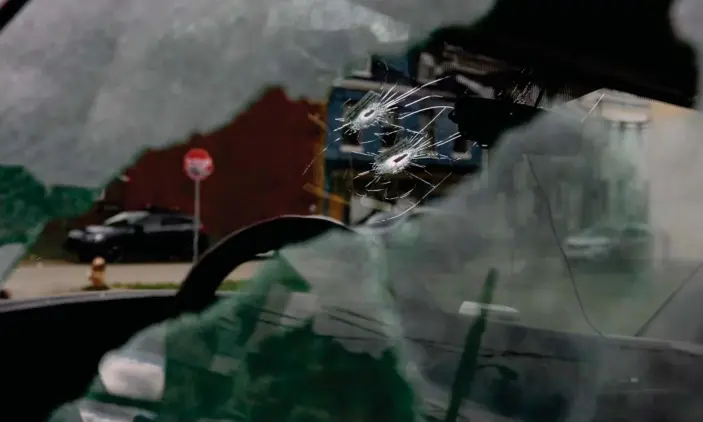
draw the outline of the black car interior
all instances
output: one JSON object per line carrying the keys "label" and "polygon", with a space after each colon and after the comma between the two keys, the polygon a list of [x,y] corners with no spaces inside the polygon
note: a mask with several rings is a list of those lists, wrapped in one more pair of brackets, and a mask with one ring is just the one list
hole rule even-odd
{"label": "black car interior", "polygon": [[[341,224],[324,218],[304,216],[284,216],[254,225],[233,234],[208,252],[193,268],[178,293],[103,294],[12,302],[7,302],[0,307],[3,340],[0,355],[4,366],[1,380],[6,387],[2,402],[4,414],[21,416],[22,420],[42,420],[58,405],[81,396],[96,373],[98,362],[104,353],[120,346],[139,329],[185,312],[200,312],[218,299],[216,288],[234,268],[262,251],[310,239],[330,230],[350,230]],[[597,396],[597,421],[635,420],[658,421],[698,420],[703,414],[703,405],[697,400],[703,384],[703,347],[638,338],[606,338],[540,330],[502,322],[489,322],[479,350],[481,367],[499,369],[496,375],[475,378],[482,391],[481,402],[495,413],[528,421],[561,421],[586,397]],[[425,368],[427,379],[440,385],[450,384],[463,346],[460,341],[475,323],[475,318],[444,312],[438,308],[419,307],[411,312],[418,315],[426,311],[456,332],[449,337],[460,340],[452,344],[438,344],[421,339],[413,339],[435,363]]]}
{"label": "black car interior", "polygon": [[[98,293],[74,297],[0,302],[1,416],[24,421],[44,420],[56,406],[81,396],[96,372],[102,354],[119,346],[140,329],[184,312],[201,312],[217,299],[217,287],[234,268],[260,254],[310,239],[329,230],[351,230],[326,218],[283,216],[236,232],[207,252],[191,270],[179,291],[132,294]],[[547,96],[565,92],[575,98],[599,88],[616,89],[691,108],[696,94],[696,70],[693,50],[675,37],[668,19],[671,0],[636,1],[632,0],[575,0],[568,2],[553,0],[497,0],[493,11],[471,28],[455,27],[434,32],[429,43],[445,39],[469,49],[523,66],[530,71],[503,76],[505,80],[490,83],[511,85],[528,73],[529,81],[543,87]],[[684,344],[638,338],[607,338],[546,331],[495,321],[489,323],[479,355],[487,367],[494,365],[503,369],[476,379],[485,385],[482,403],[501,415],[527,421],[554,421],[575,420],[573,412],[590,413],[591,397],[597,397],[595,421],[703,421],[703,402],[699,401],[703,385],[703,346],[697,346],[703,339],[697,335]],[[490,146],[506,128],[529,121],[538,111],[506,100],[462,98],[453,116],[463,134]],[[475,318],[447,314],[437,309],[420,309],[416,312],[437,312],[462,340]],[[28,0],[7,0],[0,10],[0,30],[19,12]],[[455,367],[440,365],[426,368],[428,379],[441,384],[451,377]],[[462,344],[439,348],[424,343],[427,353],[441,361],[449,354],[460,355]],[[467,124],[477,118],[484,126]]]}

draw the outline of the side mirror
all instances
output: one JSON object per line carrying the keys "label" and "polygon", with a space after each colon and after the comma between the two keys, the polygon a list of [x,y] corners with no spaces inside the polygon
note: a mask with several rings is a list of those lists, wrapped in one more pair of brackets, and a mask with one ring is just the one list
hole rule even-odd
{"label": "side mirror", "polygon": [[137,224],[132,227],[135,234],[144,234],[144,227],[141,225]]}

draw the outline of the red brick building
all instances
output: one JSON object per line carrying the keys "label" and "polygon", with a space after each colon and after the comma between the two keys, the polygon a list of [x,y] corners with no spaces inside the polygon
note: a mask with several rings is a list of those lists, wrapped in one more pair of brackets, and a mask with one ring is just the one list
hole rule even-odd
{"label": "red brick building", "polygon": [[[282,89],[271,89],[257,102],[227,125],[208,134],[194,136],[185,143],[159,150],[150,150],[143,154],[134,166],[125,171],[122,180],[118,179],[109,185],[102,200],[87,214],[73,223],[82,224],[98,220],[121,209],[138,209],[149,205],[177,209],[191,214],[193,210],[193,182],[184,174],[182,166],[183,156],[189,148],[198,147],[208,150],[215,164],[215,173],[201,184],[201,216],[208,232],[218,237],[260,220],[288,213],[303,214],[318,213],[321,199],[311,192],[309,185],[322,187],[322,168],[324,161],[322,155],[304,175],[304,170],[322,148],[324,129],[317,121],[324,121],[324,105],[289,99]],[[49,225],[57,228],[59,222]]]}
{"label": "red brick building", "polygon": [[324,130],[309,118],[324,112],[323,105],[289,100],[282,89],[273,89],[231,123],[209,134],[195,136],[186,143],[162,150],[148,151],[125,173],[129,181],[123,184],[123,208],[134,209],[150,205],[179,209],[189,213],[193,212],[193,183],[184,173],[182,168],[183,156],[192,146],[207,149],[215,162],[215,173],[201,184],[201,214],[208,231],[217,235],[222,235],[260,220],[288,213],[309,214],[319,207],[318,198],[302,188],[307,184],[320,185],[315,179],[321,172],[322,156],[318,164],[303,174],[306,167],[320,150]]}

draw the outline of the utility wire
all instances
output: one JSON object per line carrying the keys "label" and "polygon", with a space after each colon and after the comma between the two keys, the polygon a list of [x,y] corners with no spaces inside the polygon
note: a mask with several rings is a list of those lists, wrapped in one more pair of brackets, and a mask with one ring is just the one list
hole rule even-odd
{"label": "utility wire", "polygon": [[665,300],[660,306],[646,321],[635,333],[634,336],[637,337],[643,336],[649,328],[652,323],[671,302],[694,277],[699,271],[703,266],[703,262],[700,262],[693,270]]}
{"label": "utility wire", "polygon": [[548,196],[541,183],[534,169],[530,159],[526,154],[525,158],[530,172],[545,203],[549,223],[551,230],[568,273],[575,297],[585,321],[599,336],[605,336],[595,325],[590,318],[586,310],[571,267],[558,235],[555,224]]}

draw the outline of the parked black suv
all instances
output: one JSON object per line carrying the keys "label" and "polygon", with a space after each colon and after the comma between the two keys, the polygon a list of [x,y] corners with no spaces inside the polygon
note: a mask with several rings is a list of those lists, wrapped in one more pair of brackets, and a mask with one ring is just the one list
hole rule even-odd
{"label": "parked black suv", "polygon": [[[80,261],[87,262],[100,255],[110,262],[120,261],[167,260],[191,260],[193,255],[194,218],[186,214],[166,211],[135,210],[121,212],[107,219],[101,225],[90,225],[84,228],[70,231],[64,246],[66,250],[76,255]],[[201,223],[199,230],[198,252],[202,253],[209,247],[209,239]]]}

